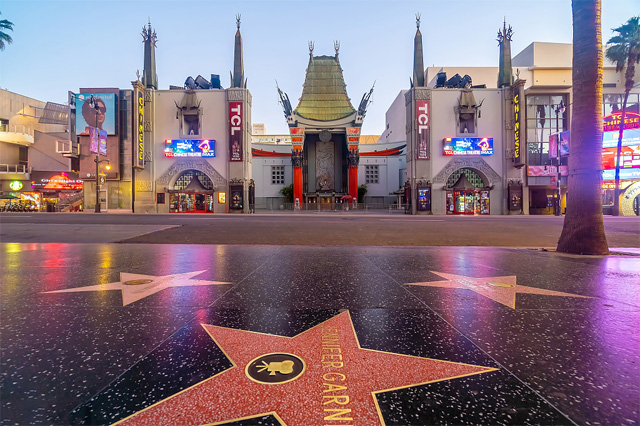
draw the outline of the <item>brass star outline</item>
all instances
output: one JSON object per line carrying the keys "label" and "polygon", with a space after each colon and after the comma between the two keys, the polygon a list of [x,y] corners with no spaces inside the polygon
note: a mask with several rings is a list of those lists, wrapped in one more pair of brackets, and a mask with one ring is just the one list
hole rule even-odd
{"label": "brass star outline", "polygon": [[[316,362],[309,362],[313,357],[299,353],[304,350],[317,355],[317,340],[327,328],[331,327],[342,334],[340,340],[348,361],[356,366],[352,369],[338,370],[350,377],[358,377],[357,384],[351,381],[334,383],[348,384],[353,396],[358,395],[359,414],[355,410],[349,414],[355,417],[350,424],[386,425],[377,400],[377,394],[390,391],[496,371],[496,368],[361,348],[349,311],[345,311],[293,337],[282,336],[204,324],[200,324],[233,365],[229,368],[121,420],[113,425],[180,424],[188,425],[197,424],[211,426],[272,415],[283,425],[318,424],[314,421],[309,421],[309,410],[300,410],[299,401],[303,401],[308,394],[294,392],[301,389],[313,390],[323,396],[323,390],[314,374],[327,371]],[[307,379],[302,376],[287,384],[280,392],[296,395],[287,402],[270,395],[272,390],[277,394],[279,386],[263,385],[245,378],[244,365],[257,354],[271,351],[291,353],[307,360]],[[374,374],[368,374],[374,378],[360,377],[357,372],[371,370],[364,368],[378,365],[381,360],[387,361],[397,367],[406,363],[410,368],[392,369],[392,373],[382,380]],[[213,423],[205,421],[207,417],[218,417]],[[346,418],[337,417],[331,421],[346,421]],[[245,407],[246,398],[251,399],[249,408]],[[247,415],[240,414],[253,409],[254,413]],[[280,408],[265,408],[280,403]],[[291,404],[295,406],[296,410],[290,411]],[[397,383],[387,387],[382,384]],[[369,409],[364,409],[362,404],[366,404]],[[231,417],[221,419],[225,414]]]}
{"label": "brass star outline", "polygon": [[207,271],[206,270],[198,271],[162,276],[145,275],[121,272],[119,281],[110,283],[43,292],[41,293],[61,293],[102,291],[113,290],[121,290],[124,307],[132,303],[168,288],[179,287],[232,284],[228,282],[201,280],[190,279]]}
{"label": "brass star outline", "polygon": [[592,297],[520,285],[516,284],[516,276],[504,276],[477,278],[434,271],[430,272],[446,279],[443,281],[419,282],[413,283],[405,283],[405,285],[432,287],[466,289],[471,290],[481,295],[513,309],[516,307],[516,294],[519,293],[581,298],[590,298]]}

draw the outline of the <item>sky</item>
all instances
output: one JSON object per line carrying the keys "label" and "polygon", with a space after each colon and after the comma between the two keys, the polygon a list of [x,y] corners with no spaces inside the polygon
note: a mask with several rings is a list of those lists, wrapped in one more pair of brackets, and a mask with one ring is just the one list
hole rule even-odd
{"label": "sky", "polygon": [[[90,0],[1,0],[0,18],[13,22],[14,30],[8,33],[14,40],[0,54],[0,88],[43,101],[67,103],[67,92],[90,87],[113,87],[128,89],[143,66],[142,28],[150,21],[158,36],[156,59],[159,89],[168,89],[169,85],[182,86],[187,77],[201,75],[209,81],[211,74],[220,74],[223,88],[229,87],[236,28],[236,15],[240,14],[244,53],[244,71],[252,97],[252,123],[265,123],[268,134],[289,133],[275,84],[288,94],[294,109],[301,94],[309,57],[309,40],[315,43],[314,55],[334,55],[334,41],[340,41],[339,57],[351,102],[356,109],[362,97],[376,83],[361,133],[381,135],[385,128],[385,113],[400,91],[408,89],[413,72],[413,42],[416,30],[416,13],[420,13],[425,66],[497,66],[499,58],[496,36],[505,19],[513,28],[512,52],[514,56],[534,41],[568,43],[572,41],[571,1],[567,0],[421,0],[263,0],[259,1]],[[612,36],[611,30],[640,13],[640,0],[602,0],[602,24],[603,44]]]}

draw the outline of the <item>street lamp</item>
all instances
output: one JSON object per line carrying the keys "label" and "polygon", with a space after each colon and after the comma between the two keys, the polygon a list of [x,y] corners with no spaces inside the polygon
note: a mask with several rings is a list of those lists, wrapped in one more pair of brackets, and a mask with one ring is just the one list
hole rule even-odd
{"label": "street lamp", "polygon": [[[95,110],[96,116],[95,123],[97,142],[96,156],[94,160],[96,164],[96,201],[94,213],[101,213],[100,198],[100,188],[99,167],[100,162],[108,162],[108,160],[99,160],[100,146],[100,140],[98,126],[98,115],[100,111],[98,104],[95,100],[92,94],[89,101],[89,106]],[[109,170],[111,165],[107,164],[106,169]]]}
{"label": "street lamp", "polygon": [[555,216],[561,216],[561,173],[560,169],[561,159],[561,139],[559,127],[559,115],[560,113],[564,114],[566,108],[562,99],[561,98],[560,104],[556,107],[555,111],[556,117],[556,128],[557,132],[556,141],[556,149],[557,171],[556,191],[557,193],[556,207]]}

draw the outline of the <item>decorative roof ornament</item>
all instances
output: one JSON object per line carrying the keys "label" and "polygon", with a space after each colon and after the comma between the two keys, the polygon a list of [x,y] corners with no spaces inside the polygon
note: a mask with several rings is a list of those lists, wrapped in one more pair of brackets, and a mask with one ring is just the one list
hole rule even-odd
{"label": "decorative roof ornament", "polygon": [[416,21],[417,29],[421,28],[420,27],[420,21],[421,15],[420,13],[416,13]]}
{"label": "decorative roof ornament", "polygon": [[285,118],[289,119],[292,113],[292,109],[290,101],[288,96],[286,93],[282,92],[278,85],[277,81],[276,79],[276,84],[278,92],[280,98],[280,102],[283,108],[284,114],[285,114]]}
{"label": "decorative roof ornament", "polygon": [[314,54],[313,53],[314,47],[314,43],[313,41],[309,41],[308,43],[310,55]]}
{"label": "decorative roof ornament", "polygon": [[414,40],[414,61],[413,78],[410,78],[410,83],[411,87],[426,87],[424,72],[423,50],[422,39],[422,35],[419,28],[420,26],[420,14],[416,12],[416,23],[417,27],[416,34]]}
{"label": "decorative roof ornament", "polygon": [[510,24],[508,28],[506,26],[506,16],[503,25],[503,29],[499,29],[497,38],[498,44],[499,46],[503,44],[505,40],[512,41],[513,30]]}
{"label": "decorative roof ornament", "polygon": [[335,42],[334,40],[334,47],[336,59],[338,57],[340,46],[340,42],[336,40]]}
{"label": "decorative roof ornament", "polygon": [[237,29],[239,30],[240,28],[241,14],[237,14],[236,17],[236,21]]}
{"label": "decorative roof ornament", "polygon": [[157,37],[156,31],[152,30],[150,20],[149,18],[148,28],[143,26],[142,32],[141,34],[143,38],[143,43],[147,41],[150,41],[153,46],[156,47]]}

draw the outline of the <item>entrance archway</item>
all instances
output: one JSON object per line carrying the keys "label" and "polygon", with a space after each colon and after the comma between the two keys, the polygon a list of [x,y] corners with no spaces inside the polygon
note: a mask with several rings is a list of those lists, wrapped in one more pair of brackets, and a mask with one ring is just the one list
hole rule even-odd
{"label": "entrance archway", "polygon": [[213,195],[215,189],[212,181],[206,174],[198,170],[185,170],[176,180],[171,191],[169,189],[170,197],[170,213],[213,213],[214,198]]}
{"label": "entrance archway", "polygon": [[490,200],[489,193],[490,189],[487,184],[486,180],[481,174],[474,170],[469,168],[462,168],[454,171],[448,178],[445,186],[446,192],[446,213],[453,215],[486,215],[490,214]]}

